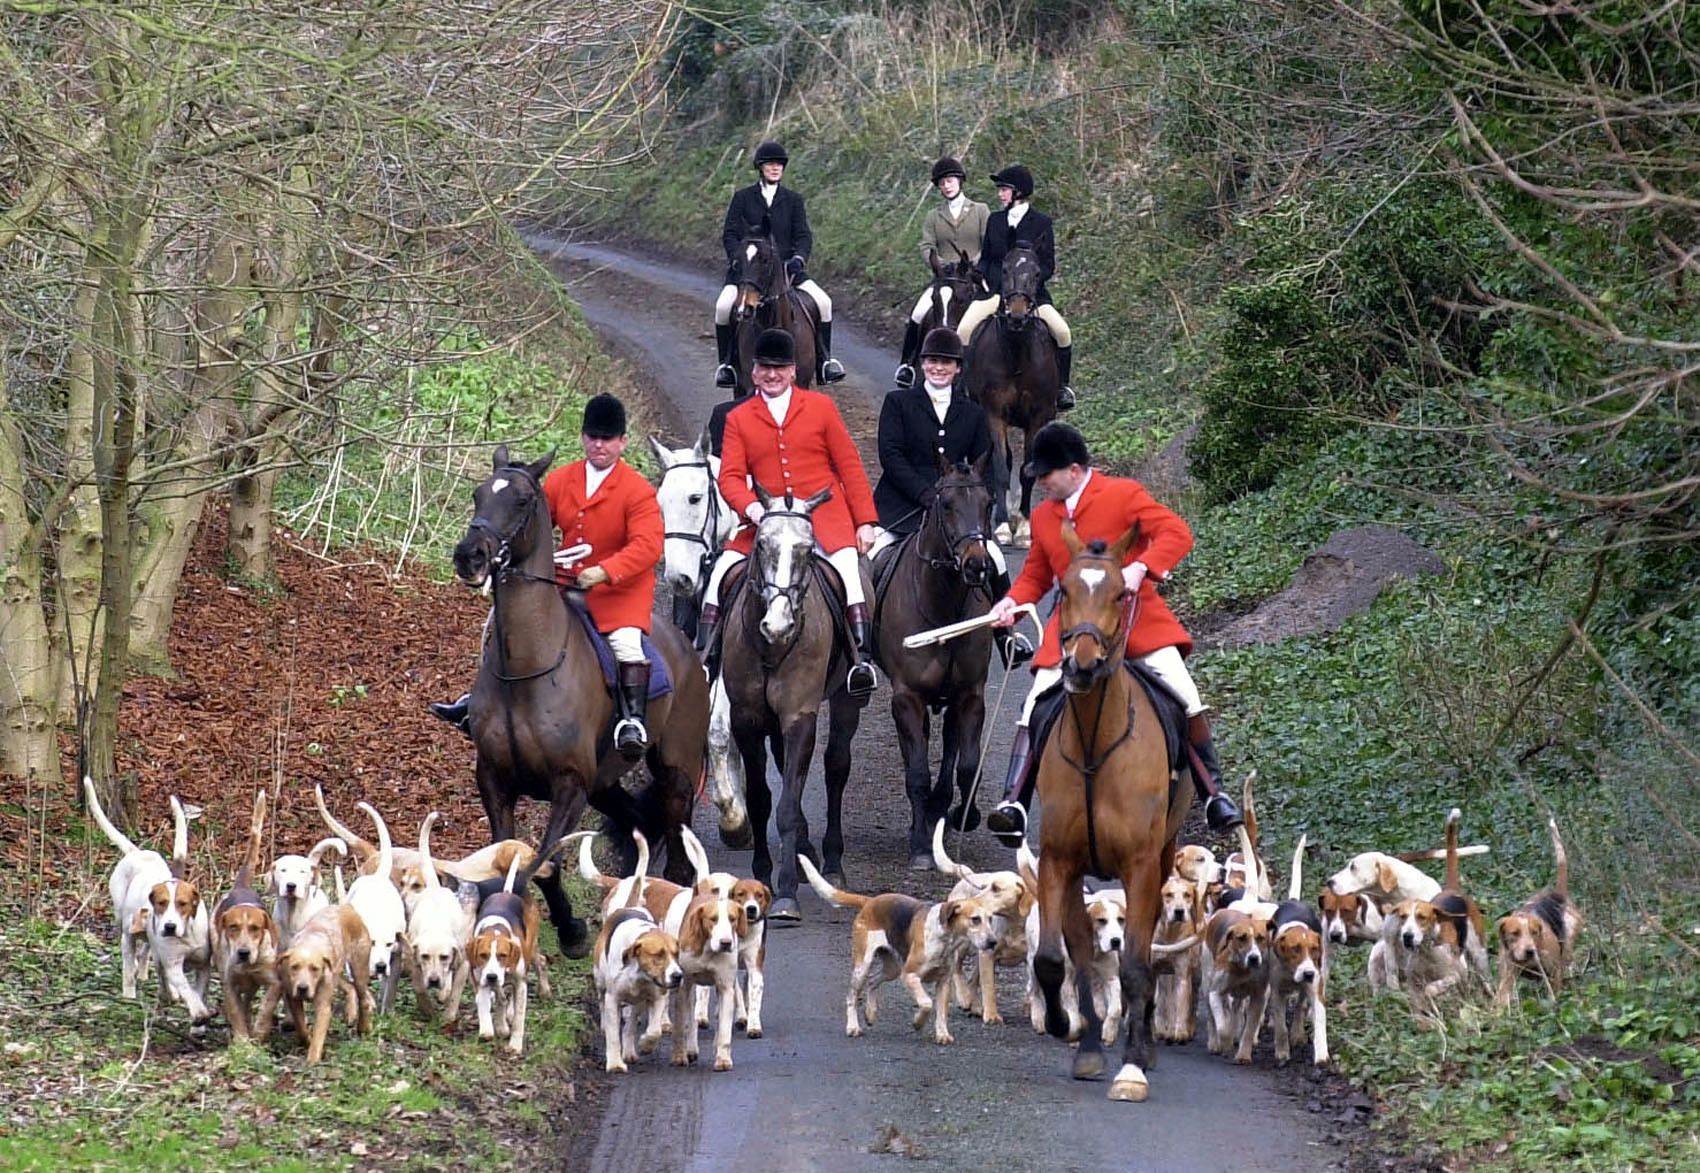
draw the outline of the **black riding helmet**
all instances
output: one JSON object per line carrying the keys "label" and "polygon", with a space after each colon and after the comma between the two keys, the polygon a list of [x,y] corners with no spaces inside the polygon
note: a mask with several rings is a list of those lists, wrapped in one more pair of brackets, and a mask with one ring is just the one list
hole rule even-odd
{"label": "black riding helmet", "polygon": [[933,166],[931,173],[931,182],[936,186],[943,178],[954,176],[965,182],[966,175],[961,163],[954,157],[946,156],[940,158]]}
{"label": "black riding helmet", "polygon": [[769,328],[762,331],[756,341],[754,349],[754,362],[759,365],[774,366],[786,366],[796,363],[795,342],[793,336],[787,331],[775,328]]}
{"label": "black riding helmet", "polygon": [[1012,188],[1017,198],[1030,199],[1034,190],[1034,180],[1030,171],[1023,165],[1017,164],[1005,168],[990,177],[997,186],[1007,186]]}
{"label": "black riding helmet", "polygon": [[1090,466],[1090,456],[1084,437],[1077,429],[1065,423],[1051,422],[1041,428],[1034,438],[1031,450],[1021,474],[1029,479],[1036,479],[1048,473],[1074,465]]}
{"label": "black riding helmet", "polygon": [[964,348],[957,331],[953,328],[946,326],[933,328],[926,336],[919,353],[920,359],[935,358],[951,360],[960,364],[963,360]]}
{"label": "black riding helmet", "polygon": [[758,168],[763,164],[769,162],[777,162],[783,164],[788,164],[788,155],[784,146],[778,142],[769,140],[759,144],[754,155],[753,165]]}
{"label": "black riding helmet", "polygon": [[623,403],[612,394],[603,393],[595,396],[586,403],[582,416],[581,434],[595,439],[609,439],[624,436],[627,432],[627,418]]}

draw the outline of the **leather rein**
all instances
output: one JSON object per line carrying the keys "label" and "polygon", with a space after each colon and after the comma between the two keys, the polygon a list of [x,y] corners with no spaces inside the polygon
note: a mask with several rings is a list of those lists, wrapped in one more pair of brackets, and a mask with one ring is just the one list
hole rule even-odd
{"label": "leather rein", "polygon": [[[1102,727],[1110,675],[1120,669],[1125,658],[1126,641],[1138,612],[1138,592],[1124,589],[1118,596],[1119,612],[1118,623],[1109,637],[1094,623],[1083,621],[1063,632],[1059,640],[1065,659],[1072,655],[1068,645],[1090,634],[1105,650],[1105,656],[1090,674],[1088,687],[1097,693],[1097,703],[1089,738],[1077,702],[1079,692],[1072,695],[1067,706],[1087,759],[1083,762],[1073,760],[1059,741],[1057,748],[1065,763],[1078,772],[1083,780],[1089,866],[1095,875],[1104,875],[1096,841],[1095,784],[1098,773],[1114,752],[1132,737],[1135,727],[1135,693],[1130,694],[1124,729],[1118,737],[1100,752],[1093,754],[1091,747],[1097,742]],[[1114,567],[1111,572],[1119,576],[1121,567]]]}

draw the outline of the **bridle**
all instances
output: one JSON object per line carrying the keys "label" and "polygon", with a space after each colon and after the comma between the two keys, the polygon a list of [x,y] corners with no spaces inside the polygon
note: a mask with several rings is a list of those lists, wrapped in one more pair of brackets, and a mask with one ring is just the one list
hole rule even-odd
{"label": "bridle", "polygon": [[[766,580],[766,570],[759,556],[756,560],[756,586],[764,603],[770,605],[777,598],[783,597],[791,603],[794,614],[801,616],[801,597],[808,584],[808,575],[799,575],[797,581],[782,586]],[[767,510],[761,517],[764,523],[770,518],[795,518],[812,525],[810,514],[801,510],[776,508]],[[806,551],[806,557],[812,557],[812,548]],[[758,550],[759,546],[759,529],[758,525]],[[808,564],[805,560],[805,570]]]}
{"label": "bridle", "polygon": [[954,537],[945,529],[944,510],[939,507],[936,494],[932,505],[925,510],[923,520],[923,532],[930,530],[937,536],[936,546],[941,546],[948,552],[942,557],[924,553],[918,547],[917,552],[934,570],[948,570],[960,576],[965,584],[971,587],[985,586],[986,579],[983,573],[976,579],[969,576],[964,558],[964,552],[968,546],[979,540],[983,545],[989,541],[983,529],[976,527]]}
{"label": "bridle", "polygon": [[713,563],[720,551],[715,542],[720,520],[720,495],[716,486],[710,461],[706,457],[700,460],[680,462],[669,465],[662,474],[661,481],[665,483],[667,476],[677,469],[702,469],[707,475],[707,506],[702,530],[696,532],[664,531],[664,539],[690,542],[702,547],[694,593],[699,608],[705,594]]}
{"label": "bridle", "polygon": [[[1086,679],[1087,688],[1099,683],[1118,667],[1124,657],[1126,641],[1137,611],[1138,594],[1124,587],[1117,595],[1118,621],[1112,633],[1108,635],[1095,623],[1082,620],[1061,633],[1059,642],[1065,660],[1073,660],[1072,645],[1085,636],[1093,636],[1105,653]],[[1108,573],[1121,577],[1121,569],[1112,558],[1090,555],[1096,561],[1102,561],[1110,567]]]}
{"label": "bridle", "polygon": [[[748,290],[758,295],[760,299],[754,307],[746,305],[741,297],[734,315],[741,320],[753,317],[760,322],[764,313],[771,314],[776,303],[788,293],[791,287],[790,276],[782,264],[777,261],[775,253],[775,259],[770,263],[777,266],[779,271],[779,288],[772,292],[746,274],[750,262],[747,258],[739,267],[739,279],[738,284],[740,291]],[[746,247],[755,242],[745,241]]]}
{"label": "bridle", "polygon": [[493,584],[510,577],[526,580],[554,583],[554,579],[531,574],[513,566],[512,542],[530,526],[536,514],[537,506],[543,495],[540,485],[528,469],[518,466],[507,466],[497,470],[492,479],[506,476],[511,480],[523,481],[530,486],[531,492],[527,497],[512,526],[505,531],[498,528],[482,515],[476,515],[469,524],[469,531],[482,531],[489,534],[497,542],[497,550],[490,559],[489,576]]}

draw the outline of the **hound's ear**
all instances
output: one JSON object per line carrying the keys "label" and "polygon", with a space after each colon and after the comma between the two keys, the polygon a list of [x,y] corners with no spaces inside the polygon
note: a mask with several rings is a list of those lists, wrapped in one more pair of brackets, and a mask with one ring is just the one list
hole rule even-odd
{"label": "hound's ear", "polygon": [[1061,529],[1061,535],[1066,549],[1071,558],[1078,556],[1085,547],[1078,535],[1072,519],[1063,521]]}
{"label": "hound's ear", "polygon": [[1111,553],[1118,563],[1125,563],[1127,556],[1138,543],[1141,529],[1140,523],[1136,520],[1122,536],[1118,538],[1112,547]]}
{"label": "hound's ear", "polygon": [[1391,864],[1386,861],[1378,861],[1377,865],[1378,873],[1378,882],[1382,891],[1390,893],[1398,889],[1398,877]]}
{"label": "hound's ear", "polygon": [[664,471],[672,467],[674,462],[672,452],[670,448],[653,435],[647,435],[647,439],[660,467]]}
{"label": "hound's ear", "polygon": [[760,483],[752,478],[752,487],[760,503],[764,509],[772,509],[774,504],[774,497]]}
{"label": "hound's ear", "polygon": [[961,902],[956,900],[946,900],[940,904],[939,919],[941,925],[948,925],[954,918]]}
{"label": "hound's ear", "polygon": [[499,444],[495,450],[493,458],[493,471],[499,472],[503,469],[511,466],[507,444]]}

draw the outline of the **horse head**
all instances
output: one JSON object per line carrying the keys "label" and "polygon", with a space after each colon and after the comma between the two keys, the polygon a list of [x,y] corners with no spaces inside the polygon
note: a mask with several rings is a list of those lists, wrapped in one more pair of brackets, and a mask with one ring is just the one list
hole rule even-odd
{"label": "horse head", "polygon": [[812,567],[815,540],[810,514],[832,496],[828,487],[799,503],[790,495],[777,499],[757,482],[753,489],[766,512],[757,527],[754,546],[756,587],[765,608],[759,631],[769,644],[782,644],[795,635]]}
{"label": "horse head", "polygon": [[933,307],[940,324],[953,325],[960,320],[968,304],[985,295],[985,280],[958,245],[956,262],[942,262],[936,252],[929,253],[929,264],[934,275],[932,286]]}
{"label": "horse head", "polygon": [[540,548],[549,553],[551,518],[542,494],[541,479],[554,460],[554,449],[537,461],[529,463],[511,459],[506,444],[495,449],[492,474],[473,490],[474,514],[466,532],[453,551],[453,560],[457,576],[468,585],[482,587],[512,566],[521,565]]}
{"label": "horse head", "polygon": [[1126,589],[1121,570],[1139,539],[1140,527],[1137,521],[1111,545],[1097,539],[1082,543],[1071,520],[1062,526],[1062,539],[1071,559],[1060,581],[1062,595],[1058,611],[1061,634],[1063,684],[1067,692],[1086,693],[1120,664],[1125,650],[1128,628],[1132,621],[1133,593]]}
{"label": "horse head", "polygon": [[738,294],[734,310],[740,317],[754,314],[761,306],[782,296],[789,287],[789,278],[772,236],[769,224],[764,217],[762,224],[747,228],[735,260]]}
{"label": "horse head", "polygon": [[648,439],[662,472],[656,492],[664,523],[663,578],[675,596],[693,598],[703,578],[705,564],[711,561],[735,529],[738,521],[719,493],[716,483],[720,459],[711,455],[707,429],[690,448],[671,449],[653,436]]}
{"label": "horse head", "polygon": [[990,452],[971,464],[965,461],[951,465],[940,458],[940,477],[935,486],[935,497],[927,510],[925,526],[930,532],[931,558],[940,563],[949,563],[969,586],[980,586],[988,581],[995,567],[989,554],[987,534],[992,524],[992,498],[985,481]]}
{"label": "horse head", "polygon": [[1024,325],[1031,321],[1039,304],[1039,289],[1042,282],[1042,272],[1037,251],[1031,242],[1023,241],[1016,244],[1006,256],[1003,266],[1002,308],[1006,317],[1015,325]]}

